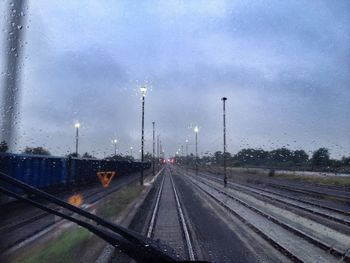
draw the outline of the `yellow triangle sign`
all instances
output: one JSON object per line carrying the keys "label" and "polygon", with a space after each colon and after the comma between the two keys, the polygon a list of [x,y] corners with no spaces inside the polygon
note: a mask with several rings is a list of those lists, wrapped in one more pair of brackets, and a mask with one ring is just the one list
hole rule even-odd
{"label": "yellow triangle sign", "polygon": [[115,175],[117,173],[115,172],[98,172],[97,175],[100,180],[103,187],[107,188],[110,184],[110,183]]}

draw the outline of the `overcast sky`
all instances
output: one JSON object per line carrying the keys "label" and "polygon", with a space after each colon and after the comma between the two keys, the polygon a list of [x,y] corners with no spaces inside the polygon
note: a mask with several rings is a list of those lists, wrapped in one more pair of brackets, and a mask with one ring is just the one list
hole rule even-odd
{"label": "overcast sky", "polygon": [[[329,148],[334,158],[350,154],[350,0],[309,1],[249,1],[245,0],[161,1],[98,0],[66,1],[29,0],[26,15],[27,23],[24,53],[24,69],[22,77],[20,108],[20,120],[17,131],[17,151],[27,146],[44,146],[57,156],[74,150],[74,120],[81,121],[80,153],[88,151],[102,156],[113,152],[112,138],[118,138],[118,151],[124,154],[132,145],[135,155],[140,146],[141,120],[141,103],[138,86],[147,82],[151,89],[146,98],[146,149],[150,151],[152,146],[152,121],[156,121],[156,133],[160,135],[167,155],[171,155],[189,139],[189,152],[194,152],[194,133],[191,125],[199,125],[199,152],[222,150],[222,106],[221,97],[227,96],[227,122],[228,150],[234,153],[246,147],[260,147],[267,150],[283,147],[312,151],[323,146]],[[2,30],[5,26],[7,1],[1,0]]]}

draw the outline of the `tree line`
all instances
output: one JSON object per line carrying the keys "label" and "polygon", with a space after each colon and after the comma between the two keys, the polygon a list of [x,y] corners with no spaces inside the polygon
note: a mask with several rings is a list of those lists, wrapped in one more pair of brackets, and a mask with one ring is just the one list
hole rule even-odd
{"label": "tree line", "polygon": [[[227,166],[236,167],[243,167],[247,166],[262,167],[291,168],[323,168],[323,170],[334,170],[338,168],[350,166],[350,157],[344,157],[339,160],[330,158],[330,154],[328,148],[320,148],[313,152],[310,157],[304,150],[291,150],[284,147],[269,151],[261,149],[248,148],[240,150],[237,154],[226,153],[226,162]],[[205,164],[210,165],[223,165],[224,155],[222,151],[217,151],[211,155],[205,155],[199,158],[198,161],[201,165]],[[195,156],[192,154],[188,156],[176,156],[175,159],[177,163],[191,164],[195,163]]]}
{"label": "tree line", "polygon": [[[334,159],[330,158],[330,154],[328,149],[323,147],[315,150],[310,157],[304,150],[293,150],[283,147],[274,150],[268,151],[261,149],[248,148],[240,150],[237,154],[232,155],[232,154],[226,151],[226,162],[227,166],[236,167],[243,167],[247,166],[262,167],[291,168],[309,169],[320,168],[323,170],[337,171],[345,167],[346,171],[350,172],[350,157],[343,157],[340,159]],[[200,165],[223,165],[224,155],[222,151],[217,151],[211,155],[205,155],[197,159]],[[48,156],[52,154],[46,149],[42,147],[26,147],[23,152],[24,154],[43,155]],[[195,164],[196,157],[192,154],[187,156],[174,156],[175,162],[190,165]],[[108,156],[104,159],[122,161],[134,161],[134,157],[126,155],[119,155],[114,155]],[[89,159],[94,159],[94,156],[86,152],[82,155],[78,155],[74,153],[69,154],[65,157],[77,157]],[[5,142],[0,142],[0,152],[7,152],[8,148]],[[144,156],[144,161],[152,161],[152,153],[146,152]]]}
{"label": "tree line", "polygon": [[[51,156],[51,155],[50,151],[44,148],[39,146],[40,147],[25,147],[25,148],[22,152],[23,154],[36,155],[47,156]],[[123,161],[134,161],[134,157],[128,155],[124,155],[118,154],[116,155],[112,155],[105,158],[106,160]],[[97,159],[96,157],[91,154],[87,152],[86,152],[81,155],[76,153],[70,153],[65,156],[65,157],[70,158],[76,158],[93,159]],[[1,143],[0,141],[0,152],[4,152],[3,153],[8,151],[8,147],[6,143],[7,142],[2,141]],[[147,154],[146,156],[148,159],[150,158]]]}

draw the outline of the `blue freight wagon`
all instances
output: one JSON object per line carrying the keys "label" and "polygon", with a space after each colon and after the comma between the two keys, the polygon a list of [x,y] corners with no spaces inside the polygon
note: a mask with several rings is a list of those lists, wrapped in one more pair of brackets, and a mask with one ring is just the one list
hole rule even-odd
{"label": "blue freight wagon", "polygon": [[144,170],[151,168],[151,162],[143,162],[117,161],[101,159],[87,159],[59,157],[36,155],[20,154],[0,153],[0,171],[26,183],[38,188],[47,190],[60,189],[69,186],[79,185],[93,183],[97,183],[98,179],[96,175],[98,171],[115,171],[118,176],[123,176],[140,171],[143,166]]}

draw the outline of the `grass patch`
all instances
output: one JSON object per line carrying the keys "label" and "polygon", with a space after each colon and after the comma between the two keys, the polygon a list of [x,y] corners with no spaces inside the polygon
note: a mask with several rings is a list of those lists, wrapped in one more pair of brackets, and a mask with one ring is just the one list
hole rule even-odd
{"label": "grass patch", "polygon": [[[350,187],[350,177],[334,176],[327,176],[301,175],[294,174],[293,172],[289,173],[280,173],[277,171],[275,171],[273,177],[273,178],[283,180],[289,180],[297,182],[303,182],[323,186],[339,186]],[[269,177],[269,170],[260,168],[234,168],[230,167],[226,170],[228,170],[228,177],[246,181],[248,180],[257,179],[257,180]],[[215,167],[208,169],[203,169],[211,172],[215,171],[223,173],[223,167]],[[251,174],[251,178],[247,177]]]}
{"label": "grass patch", "polygon": [[[84,228],[72,226],[51,240],[26,252],[26,256],[16,260],[16,262],[25,263],[42,263],[46,262],[55,263],[64,263],[87,262],[93,258],[99,249],[102,249],[104,241],[93,235],[89,231]],[[143,189],[143,187],[135,184],[136,185],[130,185],[114,193],[99,203],[96,214],[112,221],[134,200],[139,196]]]}
{"label": "grass patch", "polygon": [[20,262],[24,263],[36,263],[47,262],[54,263],[52,262],[63,263],[76,262],[79,252],[83,250],[87,241],[90,235],[89,231],[83,228],[78,228],[71,230],[66,230],[59,238],[54,241],[50,242],[47,247],[39,251],[34,252],[28,257],[24,260]]}
{"label": "grass patch", "polygon": [[276,174],[275,177],[277,178],[281,178],[296,181],[301,181],[319,185],[332,186],[350,186],[350,179],[349,177],[345,177],[335,176],[331,177],[311,176],[304,176],[306,175],[300,176],[292,174]]}
{"label": "grass patch", "polygon": [[143,186],[137,185],[131,185],[119,191],[114,195],[113,195],[105,200],[103,204],[99,206],[97,210],[97,214],[102,217],[109,219],[114,218],[130,203],[140,194],[143,189]]}

